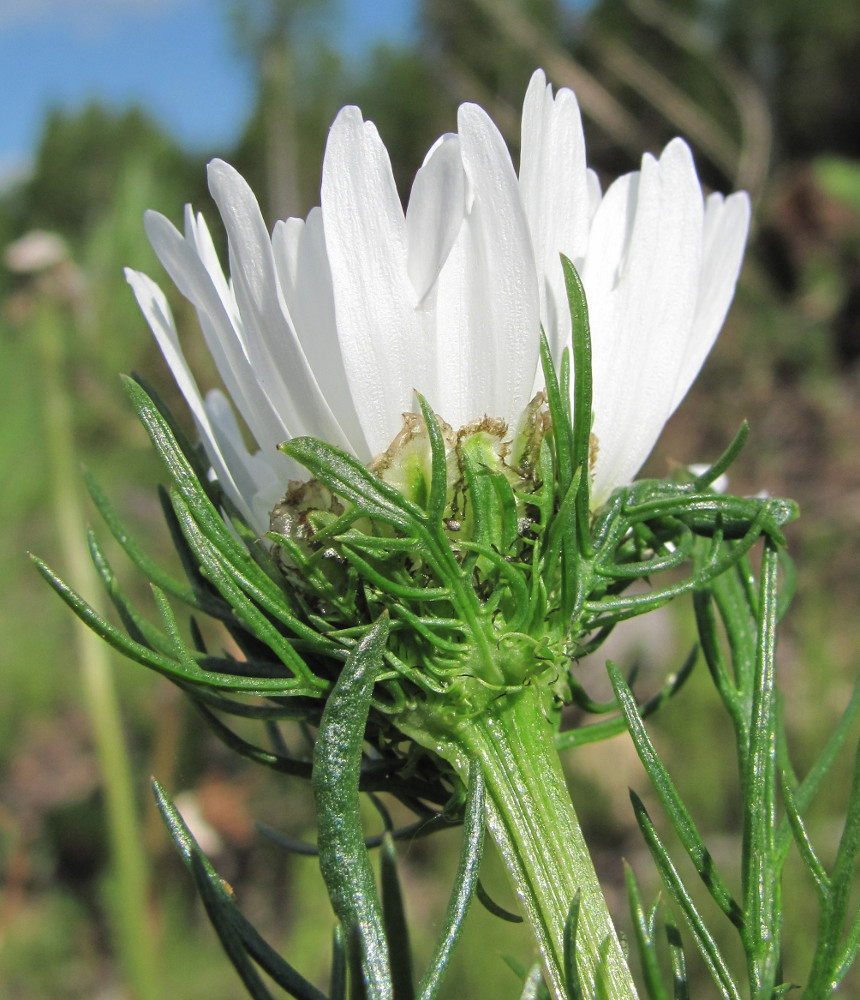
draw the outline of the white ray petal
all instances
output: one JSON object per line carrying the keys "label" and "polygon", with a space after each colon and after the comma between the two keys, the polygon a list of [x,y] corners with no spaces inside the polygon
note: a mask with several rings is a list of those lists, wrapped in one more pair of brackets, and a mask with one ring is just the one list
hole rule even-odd
{"label": "white ray petal", "polygon": [[487,350],[492,346],[475,332],[485,329],[487,319],[487,281],[482,264],[481,235],[477,217],[470,213],[466,220],[425,305],[435,325],[436,349],[435,354],[436,374],[434,394],[427,396],[433,408],[455,427],[461,426],[486,414],[499,415],[492,411],[494,392],[494,368]]}
{"label": "white ray petal", "polygon": [[241,325],[238,308],[231,286],[224,273],[208,227],[202,214],[194,214],[191,205],[185,205],[185,238],[194,248],[220,298],[225,311],[230,318],[235,330],[241,337]]}
{"label": "white ray petal", "polygon": [[593,192],[586,167],[584,135],[579,107],[573,92],[563,87],[553,99],[551,86],[547,85],[541,71],[533,74],[523,109],[520,187],[534,247],[541,300],[541,319],[556,362],[570,339],[569,312],[560,257],[562,253],[579,266],[586,253],[592,213]]}
{"label": "white ray petal", "polygon": [[276,222],[272,236],[273,254],[279,281],[289,314],[295,321],[294,306],[298,292],[297,281],[299,250],[305,227],[305,220],[292,217]]}
{"label": "white ray petal", "polygon": [[227,494],[246,518],[253,513],[245,499],[258,489],[246,471],[245,463],[235,461],[235,455],[224,455],[217,430],[212,424],[197,385],[181,349],[169,304],[158,285],[145,274],[126,268],[124,273],[179,388],[194,418],[210,462]]}
{"label": "white ray petal", "polygon": [[[480,285],[475,292],[483,297],[484,310],[474,316],[471,332],[477,350],[493,373],[489,399],[476,400],[479,415],[483,406],[487,413],[515,422],[530,398],[539,356],[539,297],[532,242],[511,159],[500,133],[484,110],[472,103],[459,108],[458,122],[463,162],[474,198],[466,222],[472,233],[472,249]],[[463,371],[457,376],[466,384],[471,384],[471,373]]]}
{"label": "white ray petal", "polygon": [[425,297],[437,278],[459,233],[466,210],[466,177],[461,159],[459,137],[453,133],[441,136],[428,153],[413,182],[405,218],[408,242],[407,270],[415,292],[416,300],[419,304]]}
{"label": "white ray petal", "polygon": [[589,168],[586,172],[586,182],[589,204],[589,228],[593,220],[602,199],[602,192],[600,180],[597,174],[593,169]]}
{"label": "white ray petal", "polygon": [[[695,311],[701,258],[703,211],[701,191],[687,145],[675,139],[666,148],[659,162],[646,155],[638,183],[628,179],[614,196],[611,188],[595,217],[585,272],[593,281],[596,293],[589,298],[594,354],[594,431],[599,443],[594,485],[595,502],[601,502],[613,487],[630,481],[647,457],[671,411],[671,399]],[[601,246],[601,229],[604,222],[608,233],[603,254],[591,254]],[[585,281],[587,295],[592,287]]]}
{"label": "white ray petal", "polygon": [[248,450],[239,427],[232,407],[224,394],[217,390],[210,390],[204,401],[206,412],[219,444],[219,450],[230,469],[239,471],[237,482],[242,495],[250,510],[251,523],[261,534],[269,529],[269,513],[284,494],[288,481],[304,476],[305,472],[299,465],[278,450],[269,455],[259,451],[253,454]]}
{"label": "white ray petal", "polygon": [[671,405],[672,412],[684,397],[716,340],[735,292],[749,229],[751,209],[749,197],[745,192],[737,192],[727,198],[715,193],[708,196],[705,207],[702,262],[699,284],[699,292],[692,330],[684,352]]}
{"label": "white ray petal", "polygon": [[243,338],[231,319],[209,274],[194,249],[166,218],[155,212],[147,212],[144,220],[148,237],[159,259],[181,293],[195,306],[204,337],[226,389],[262,448],[272,449],[292,435],[291,431],[262,389],[243,347]]}
{"label": "white ray petal", "polygon": [[327,401],[346,438],[349,449],[364,462],[374,457],[364,436],[352,397],[338,340],[331,275],[326,252],[321,210],[315,207],[308,216],[307,221],[292,219],[277,223],[273,235],[273,251],[286,304],[308,362],[312,368],[321,392]]}
{"label": "white ray petal", "polygon": [[347,376],[367,443],[375,454],[386,449],[401,426],[401,413],[413,407],[413,387],[432,396],[430,344],[413,306],[415,295],[407,270],[408,240],[404,215],[397,195],[388,155],[373,124],[364,122],[357,107],[342,108],[331,129],[324,158],[321,197],[326,245],[332,275],[337,328]]}
{"label": "white ray petal", "polygon": [[342,447],[348,446],[346,437],[318,386],[317,381],[282,305],[270,240],[255,197],[244,180],[234,169],[222,161],[213,159],[208,169],[210,191],[217,204],[228,234],[232,279],[242,321],[249,360],[260,386],[293,435],[308,434]]}

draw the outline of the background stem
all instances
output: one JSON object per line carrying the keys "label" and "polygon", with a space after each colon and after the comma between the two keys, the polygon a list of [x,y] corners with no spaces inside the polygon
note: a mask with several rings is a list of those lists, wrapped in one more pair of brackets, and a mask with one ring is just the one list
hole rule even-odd
{"label": "background stem", "polygon": [[[94,632],[79,622],[74,627],[77,658],[80,665],[84,697],[91,722],[101,777],[103,782],[112,874],[109,908],[114,944],[135,1000],[156,1000],[160,997],[154,935],[149,906],[147,872],[129,762],[111,670],[109,649]],[[62,374],[65,325],[53,303],[44,303],[33,320],[42,376],[45,443],[54,503],[54,516],[60,549],[68,577],[79,583],[83,591],[96,595],[101,588],[83,544],[86,530],[77,484],[79,477],[75,459],[72,412]]]}

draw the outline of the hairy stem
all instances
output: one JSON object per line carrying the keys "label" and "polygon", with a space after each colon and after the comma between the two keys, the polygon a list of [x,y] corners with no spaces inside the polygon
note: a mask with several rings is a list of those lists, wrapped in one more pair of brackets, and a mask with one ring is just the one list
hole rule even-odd
{"label": "hairy stem", "polygon": [[553,731],[534,686],[528,686],[497,701],[482,714],[459,723],[447,755],[463,771],[472,759],[480,762],[486,785],[489,828],[498,846],[544,958],[546,977],[555,999],[566,1000],[564,970],[564,930],[573,898],[580,893],[580,907],[576,941],[576,955],[583,997],[604,997],[608,1000],[632,1000],[637,994],[570,797],[553,740]]}

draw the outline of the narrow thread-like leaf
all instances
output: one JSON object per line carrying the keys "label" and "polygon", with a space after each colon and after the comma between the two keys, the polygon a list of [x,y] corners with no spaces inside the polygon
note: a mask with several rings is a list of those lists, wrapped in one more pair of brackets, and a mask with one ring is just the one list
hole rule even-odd
{"label": "narrow thread-like leaf", "polygon": [[830,880],[830,890],[822,911],[813,963],[803,1000],[823,1000],[830,995],[846,972],[860,941],[857,916],[852,923],[847,944],[842,943],[848,908],[854,886],[860,849],[860,746],[857,747],[845,822]]}
{"label": "narrow thread-like leaf", "polygon": [[673,982],[673,1000],[690,1000],[688,976],[686,966],[686,959],[680,932],[671,912],[667,912],[665,921],[666,933],[669,949]]}
{"label": "narrow thread-like leaf", "polygon": [[653,932],[649,919],[644,910],[637,881],[631,867],[625,861],[624,872],[634,937],[639,955],[643,979],[649,1000],[668,1000],[661,980],[659,964]]}
{"label": "narrow thread-like leaf", "polygon": [[157,804],[177,848],[195,880],[211,920],[230,958],[255,1000],[271,1000],[271,996],[248,960],[248,955],[292,996],[300,1000],[328,1000],[325,996],[273,950],[239,911],[230,889],[217,873],[198,846],[177,809],[158,782],[152,781]]}
{"label": "narrow thread-like leaf", "polygon": [[571,901],[564,929],[564,968],[565,988],[568,1000],[584,1000],[578,966],[576,944],[576,939],[581,903],[581,894],[578,890]]}
{"label": "narrow thread-like leaf", "polygon": [[606,667],[639,757],[655,789],[672,824],[703,882],[719,907],[739,929],[744,927],[744,916],[719,872],[690,815],[648,736],[637,709],[633,695],[617,667],[610,660]]}
{"label": "narrow thread-like leaf", "polygon": [[417,393],[431,448],[431,484],[426,509],[426,515],[431,524],[437,524],[442,521],[447,501],[447,465],[445,447],[441,429],[434,413],[423,396]]}
{"label": "narrow thread-like leaf", "polygon": [[[557,749],[561,750],[607,739],[627,731],[627,722],[622,714],[612,719],[590,725],[573,728],[556,734],[555,743]],[[694,647],[679,671],[668,676],[662,688],[649,700],[638,706],[639,717],[643,720],[656,712],[672,697],[677,693],[689,677],[695,666],[698,651],[698,647]]]}
{"label": "narrow thread-like leaf", "polygon": [[414,1000],[414,989],[412,971],[412,957],[408,926],[397,867],[394,843],[391,833],[386,831],[382,841],[380,859],[380,877],[383,917],[390,958],[393,1000]]}
{"label": "narrow thread-like leaf", "polygon": [[631,791],[630,795],[636,818],[649,850],[667,890],[681,910],[690,928],[702,956],[724,1000],[740,1000],[740,993],[719,950],[657,833],[643,804],[637,795]]}
{"label": "narrow thread-like leaf", "polygon": [[514,923],[522,923],[524,919],[520,915],[510,912],[497,903],[489,896],[480,879],[476,881],[475,893],[476,897],[488,912],[507,922]]}
{"label": "narrow thread-like leaf", "polygon": [[593,385],[592,378],[592,347],[586,297],[580,276],[569,259],[562,255],[561,259],[572,325],[572,343],[574,363],[573,410],[572,416],[573,430],[573,452],[575,465],[581,470],[581,475],[577,507],[577,527],[579,534],[579,548],[586,555],[590,555],[589,514],[590,480],[590,465]]}
{"label": "narrow thread-like leaf", "polygon": [[760,590],[756,663],[751,714],[749,753],[744,781],[744,831],[742,861],[742,875],[745,922],[745,942],[751,962],[751,988],[756,996],[769,994],[775,984],[778,963],[781,915],[781,895],[775,844],[777,784],[775,749],[776,714],[774,697],[777,588],[777,553],[772,543],[766,541],[762,557],[762,577]]}
{"label": "narrow thread-like leaf", "polygon": [[484,783],[478,762],[473,760],[470,767],[469,782],[463,828],[463,842],[457,872],[442,929],[433,957],[422,979],[417,992],[419,1000],[434,1000],[438,993],[454,947],[460,935],[465,917],[475,891],[482,854],[484,830]]}
{"label": "narrow thread-like leaf", "polygon": [[783,784],[783,795],[787,816],[800,856],[813,879],[820,900],[823,904],[827,900],[831,887],[830,880],[823,865],[817,855],[797,806],[794,792],[784,779]]}

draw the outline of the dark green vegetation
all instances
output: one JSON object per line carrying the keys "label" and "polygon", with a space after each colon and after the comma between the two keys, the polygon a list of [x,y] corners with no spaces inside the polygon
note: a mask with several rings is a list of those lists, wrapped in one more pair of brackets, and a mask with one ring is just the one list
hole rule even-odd
{"label": "dark green vegetation", "polygon": [[[669,461],[713,460],[747,417],[751,440],[732,469],[733,491],[792,496],[804,517],[786,530],[800,581],[776,657],[799,772],[804,772],[834,727],[857,675],[860,460],[856,429],[860,420],[860,260],[857,102],[844,68],[857,62],[860,10],[846,0],[671,5],[608,0],[578,23],[548,0],[517,4],[540,29],[524,34],[483,3],[427,0],[416,51],[383,50],[365,67],[351,71],[308,27],[292,90],[296,180],[287,211],[300,214],[315,202],[326,127],[342,102],[358,102],[389,145],[403,196],[429,142],[453,125],[456,102],[472,98],[486,105],[516,148],[519,105],[531,69],[541,64],[559,86],[567,55],[605,86],[626,118],[597,103],[585,117],[591,163],[610,177],[685,128],[679,95],[687,95],[707,127],[693,143],[703,177],[724,190],[735,185],[742,153],[757,207],[756,230],[731,318],[693,392],[666,431],[648,470],[662,477]],[[125,976],[113,961],[112,890],[104,855],[103,807],[72,643],[74,624],[28,565],[25,548],[62,565],[54,482],[45,449],[47,396],[54,392],[46,373],[43,327],[59,331],[61,384],[72,400],[76,449],[155,558],[171,560],[154,485],[163,474],[119,386],[118,370],[142,370],[183,413],[120,270],[126,264],[160,275],[141,231],[142,209],[153,206],[177,220],[187,199],[214,217],[203,190],[205,155],[190,154],[135,111],[122,114],[92,108],[50,116],[32,180],[2,197],[0,228],[4,244],[37,225],[63,233],[82,281],[61,289],[0,270],[5,531],[3,537],[3,697],[0,703],[0,846],[5,885],[0,911],[0,993],[15,998],[91,997]],[[156,995],[213,998],[242,996],[151,803],[144,777],[153,772],[172,795],[190,789],[223,843],[216,862],[255,925],[312,980],[324,986],[332,922],[315,859],[293,856],[252,828],[259,820],[296,842],[316,839],[311,804],[297,781],[265,778],[238,764],[164,683],[119,661],[115,669],[151,871],[162,981]],[[736,772],[726,728],[701,662],[677,699],[648,726],[713,853],[730,871],[742,818],[733,812]],[[640,792],[663,837],[662,814],[624,736],[610,743],[574,749],[568,766],[585,829],[609,880],[624,881],[613,859],[627,856],[649,902],[657,889],[625,786]],[[516,996],[521,987],[497,955],[510,954],[527,969],[532,959],[526,933],[474,906],[447,987],[450,996]],[[434,947],[457,862],[460,833],[398,847],[416,952],[424,969]],[[273,86],[261,59],[260,105],[236,151],[215,150],[245,172],[273,220],[278,202],[263,170],[284,91]],[[809,818],[830,871],[851,761],[846,751]],[[798,878],[784,903],[786,940],[799,957],[811,956],[815,938],[806,915],[816,888],[797,865]],[[642,656],[642,670],[682,664],[694,636],[687,606]],[[481,880],[508,909],[516,905],[488,848]],[[203,386],[212,383],[200,340],[186,336],[185,348]],[[662,105],[642,68],[658,71],[677,88]],[[711,995],[705,971],[695,966],[693,997]],[[646,640],[635,634],[621,666],[626,671]],[[118,552],[110,552],[125,585],[136,587]],[[173,302],[183,331],[195,326],[177,297]],[[640,931],[627,923],[620,891],[615,911],[631,938]],[[373,814],[365,817],[371,833],[384,826]],[[691,37],[689,18],[708,30]],[[302,735],[296,732],[293,753],[302,756]],[[605,677],[602,663],[582,669]]]}

